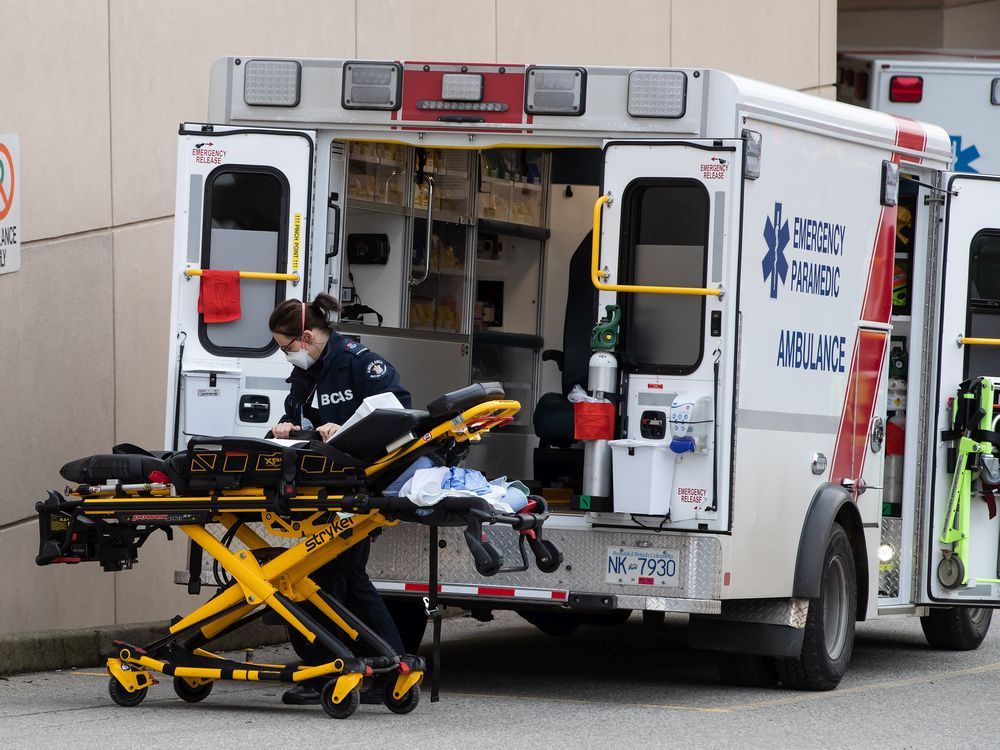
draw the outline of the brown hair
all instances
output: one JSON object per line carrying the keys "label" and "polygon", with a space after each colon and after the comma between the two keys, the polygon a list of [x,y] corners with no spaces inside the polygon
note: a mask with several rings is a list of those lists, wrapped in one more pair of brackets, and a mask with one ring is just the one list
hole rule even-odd
{"label": "brown hair", "polygon": [[320,329],[332,334],[334,327],[329,319],[332,314],[340,312],[341,307],[337,300],[327,293],[319,293],[311,303],[305,303],[296,299],[288,299],[278,305],[271,314],[268,322],[269,330],[273,333],[279,333],[286,336],[297,338],[303,334],[303,305],[305,305],[305,329]]}

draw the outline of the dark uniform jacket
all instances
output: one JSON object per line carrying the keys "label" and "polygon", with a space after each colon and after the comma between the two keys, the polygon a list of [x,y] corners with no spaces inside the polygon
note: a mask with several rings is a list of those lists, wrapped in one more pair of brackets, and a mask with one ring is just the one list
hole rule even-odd
{"label": "dark uniform jacket", "polygon": [[359,343],[345,338],[333,332],[319,361],[307,370],[295,368],[287,381],[292,385],[284,405],[285,413],[279,422],[291,422],[307,429],[302,417],[316,427],[329,422],[343,424],[357,409],[366,397],[385,392],[393,392],[405,408],[411,408],[411,397],[400,382],[398,374],[391,364]]}

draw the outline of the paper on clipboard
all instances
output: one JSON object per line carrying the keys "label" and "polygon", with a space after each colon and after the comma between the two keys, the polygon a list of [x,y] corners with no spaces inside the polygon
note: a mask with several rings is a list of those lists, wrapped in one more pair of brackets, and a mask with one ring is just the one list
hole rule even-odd
{"label": "paper on clipboard", "polygon": [[386,392],[373,395],[364,399],[356,411],[342,424],[337,432],[331,437],[341,434],[352,426],[377,409],[398,410],[404,410],[405,408],[395,395],[390,392]]}

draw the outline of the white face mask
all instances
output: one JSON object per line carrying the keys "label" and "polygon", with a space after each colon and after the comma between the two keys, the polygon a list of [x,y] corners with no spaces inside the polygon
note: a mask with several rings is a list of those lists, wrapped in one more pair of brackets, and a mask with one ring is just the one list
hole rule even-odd
{"label": "white face mask", "polygon": [[303,369],[308,369],[316,363],[316,360],[307,353],[303,347],[298,350],[299,351],[285,353],[287,361],[294,366]]}

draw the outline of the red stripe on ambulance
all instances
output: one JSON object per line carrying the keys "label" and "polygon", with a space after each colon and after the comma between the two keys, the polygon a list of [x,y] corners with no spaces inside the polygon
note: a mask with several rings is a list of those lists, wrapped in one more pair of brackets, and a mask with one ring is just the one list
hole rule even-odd
{"label": "red stripe on ambulance", "polygon": [[[868,432],[878,395],[889,337],[888,331],[860,329],[856,336],[850,371],[830,472],[831,481],[839,482],[845,478],[855,480],[862,476],[867,455]],[[896,207],[882,206],[874,240],[867,283],[861,313],[861,323],[888,324],[891,313],[891,295],[895,245]],[[908,119],[893,116],[896,127],[895,145],[891,158],[897,164],[904,160],[920,164],[921,157],[901,153],[895,149],[922,151],[926,146],[927,136],[921,124]]]}

